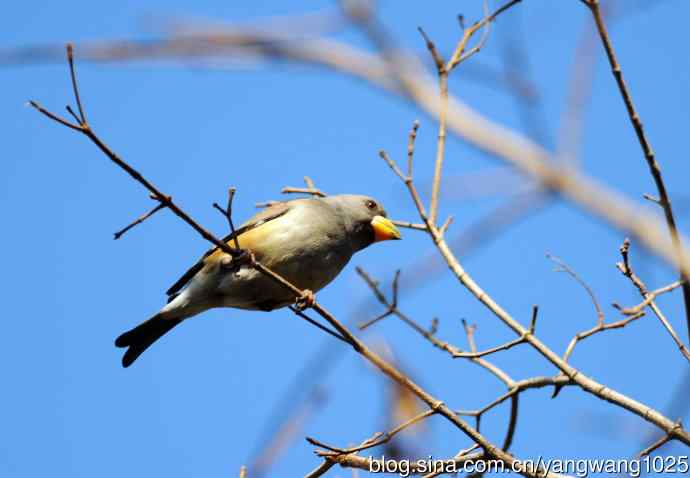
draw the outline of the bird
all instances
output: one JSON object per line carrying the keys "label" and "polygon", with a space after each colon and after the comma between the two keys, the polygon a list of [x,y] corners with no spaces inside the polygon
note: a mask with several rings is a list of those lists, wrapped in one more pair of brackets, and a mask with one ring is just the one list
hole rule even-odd
{"label": "bird", "polygon": [[[379,202],[368,196],[348,194],[311,197],[273,203],[252,217],[235,231],[223,238],[223,242],[251,252],[256,260],[297,287],[312,294],[320,290],[336,278],[354,254],[376,242],[401,239],[401,235]],[[249,310],[270,311],[296,303],[294,294],[244,261],[234,258],[216,246],[208,251],[167,290],[168,303],[149,319],[117,337],[115,346],[126,349],[122,359],[122,366],[127,368],[147,349],[160,338],[185,320],[210,309],[223,307]]]}

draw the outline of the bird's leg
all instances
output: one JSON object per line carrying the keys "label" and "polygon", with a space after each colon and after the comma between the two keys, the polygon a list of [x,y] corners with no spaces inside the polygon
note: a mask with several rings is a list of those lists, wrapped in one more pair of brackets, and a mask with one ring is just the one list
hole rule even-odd
{"label": "bird's leg", "polygon": [[295,300],[295,305],[298,310],[302,311],[313,306],[316,302],[316,298],[314,292],[308,289],[304,289],[302,292],[302,295]]}

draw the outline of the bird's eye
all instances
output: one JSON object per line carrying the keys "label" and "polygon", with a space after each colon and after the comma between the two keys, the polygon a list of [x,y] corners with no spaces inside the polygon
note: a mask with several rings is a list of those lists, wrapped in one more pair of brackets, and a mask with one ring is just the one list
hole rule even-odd
{"label": "bird's eye", "polygon": [[375,201],[369,199],[365,203],[368,209],[372,210],[376,209],[377,205]]}

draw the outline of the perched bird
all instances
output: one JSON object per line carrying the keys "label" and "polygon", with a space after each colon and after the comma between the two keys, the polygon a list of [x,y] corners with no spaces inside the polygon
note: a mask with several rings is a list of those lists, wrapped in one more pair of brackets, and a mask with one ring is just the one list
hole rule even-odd
{"label": "perched bird", "polygon": [[[235,235],[241,248],[250,250],[258,261],[301,289],[316,292],[332,281],[348,262],[354,253],[365,248],[375,242],[401,238],[399,231],[386,217],[386,213],[379,203],[372,198],[356,195],[336,195],[323,198],[306,198],[277,203],[264,209],[223,240],[234,248]],[[217,247],[210,250],[167,291],[168,303],[153,317],[119,336],[114,343],[118,347],[127,348],[122,360],[123,367],[128,367],[154,342],[184,320],[212,308],[221,307],[268,311],[295,303],[295,295],[246,263],[242,265]]]}

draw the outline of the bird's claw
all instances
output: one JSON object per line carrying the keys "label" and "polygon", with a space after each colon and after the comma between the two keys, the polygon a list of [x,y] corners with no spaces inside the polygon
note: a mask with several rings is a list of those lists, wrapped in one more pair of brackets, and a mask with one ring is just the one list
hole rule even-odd
{"label": "bird's claw", "polygon": [[296,299],[295,304],[296,308],[301,311],[305,310],[305,309],[313,307],[316,302],[316,298],[314,292],[308,289],[304,289],[301,296]]}

